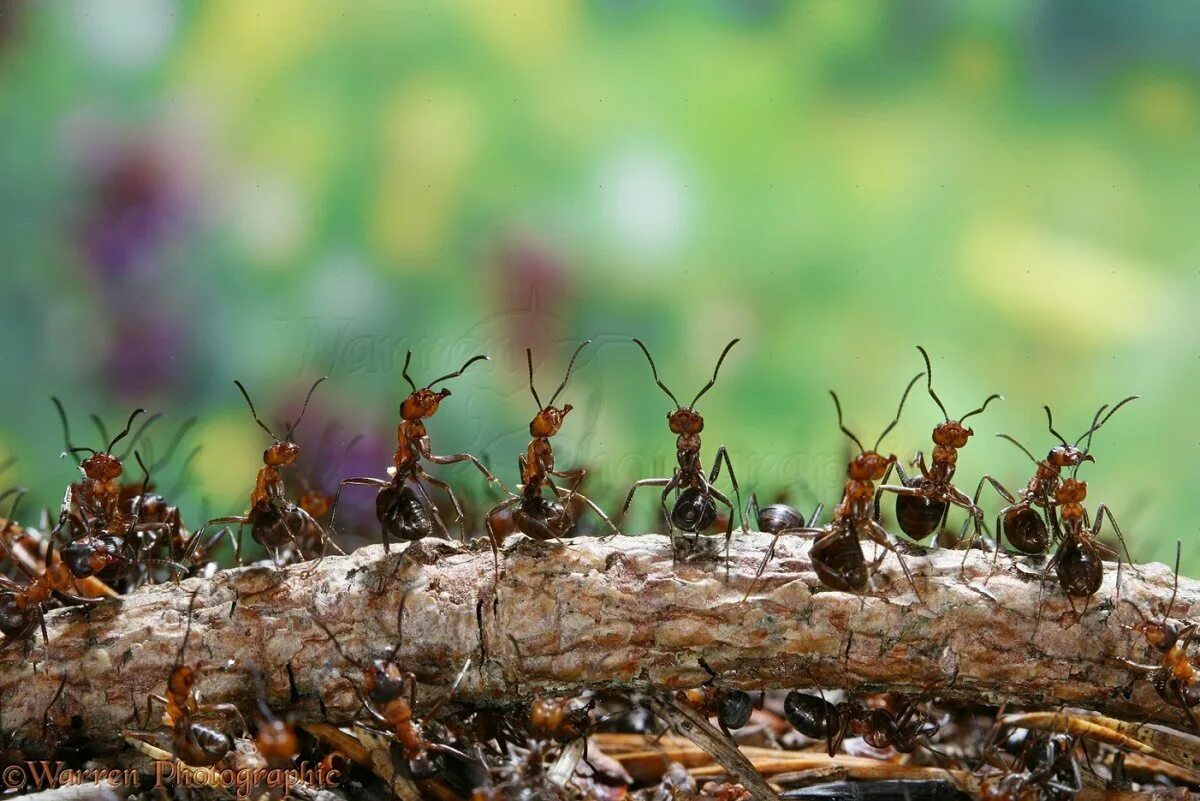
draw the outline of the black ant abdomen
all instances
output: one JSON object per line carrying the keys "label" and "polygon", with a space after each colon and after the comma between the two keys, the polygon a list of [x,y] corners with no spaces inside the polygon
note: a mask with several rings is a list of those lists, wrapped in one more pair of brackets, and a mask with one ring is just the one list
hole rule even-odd
{"label": "black ant abdomen", "polygon": [[210,767],[225,757],[233,748],[233,741],[230,736],[210,726],[193,722],[184,729],[181,753],[187,754],[188,763],[198,767]]}
{"label": "black ant abdomen", "polygon": [[671,512],[671,521],[674,526],[689,533],[697,533],[703,531],[713,524],[717,517],[717,509],[710,490],[697,487],[690,487],[681,493]]}
{"label": "black ant abdomen", "polygon": [[786,695],[784,707],[785,716],[791,725],[803,736],[816,740],[824,740],[829,738],[831,722],[838,716],[835,706],[823,698],[793,690]]}
{"label": "black ant abdomen", "polygon": [[822,583],[831,588],[846,592],[859,592],[867,586],[869,578],[869,570],[858,538],[854,536],[835,536],[831,537],[818,537],[809,553],[814,569]]}
{"label": "black ant abdomen", "polygon": [[1068,594],[1083,597],[1092,596],[1100,587],[1103,580],[1103,564],[1098,553],[1076,538],[1072,538],[1064,543],[1058,557],[1057,574],[1060,584]]}
{"label": "black ant abdomen", "polygon": [[718,718],[730,729],[737,729],[747,725],[754,709],[755,703],[752,697],[748,692],[740,690],[731,690],[724,693],[718,706]]}
{"label": "black ant abdomen", "polygon": [[1022,553],[1028,555],[1044,554],[1049,545],[1049,532],[1045,522],[1040,514],[1030,506],[1013,506],[1003,514],[1002,521],[1004,535],[1012,546]]}
{"label": "black ant abdomen", "polygon": [[546,541],[555,539],[570,526],[571,520],[562,504],[539,494],[516,506],[513,511],[513,519],[519,530],[531,538],[537,540]]}
{"label": "black ant abdomen", "polygon": [[[942,501],[934,500],[918,495],[903,495],[897,497],[895,511],[898,525],[907,536],[918,542],[924,540],[937,530],[946,514],[948,504]],[[912,477],[907,486],[918,490],[924,482],[922,477]]]}
{"label": "black ant abdomen", "polygon": [[23,603],[19,594],[10,590],[0,590],[0,632],[10,639],[23,639],[32,632],[37,622],[37,617],[32,608]]}
{"label": "black ant abdomen", "polygon": [[759,530],[763,532],[775,534],[786,528],[800,528],[808,525],[802,515],[796,508],[784,503],[777,503],[766,506],[759,511],[756,522]]}
{"label": "black ant abdomen", "polygon": [[428,508],[409,486],[397,486],[393,484],[382,488],[376,496],[376,515],[387,535],[402,541],[415,541],[434,535],[435,526],[433,518]]}

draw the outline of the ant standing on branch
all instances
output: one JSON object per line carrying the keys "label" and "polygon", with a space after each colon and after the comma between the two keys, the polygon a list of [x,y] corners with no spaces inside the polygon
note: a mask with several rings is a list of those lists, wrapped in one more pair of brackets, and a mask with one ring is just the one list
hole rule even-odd
{"label": "ant standing on branch", "polygon": [[[508,489],[473,455],[465,453],[442,456],[434,455],[424,421],[436,413],[442,400],[452,394],[449,389],[433,390],[434,386],[443,381],[459,377],[473,362],[490,360],[485,354],[472,357],[459,370],[435,379],[424,387],[418,389],[408,373],[412,352],[408,350],[402,373],[412,390],[400,406],[401,421],[397,428],[397,446],[389,472],[391,481],[372,477],[354,477],[341,480],[330,513],[331,530],[342,489],[347,485],[373,486],[378,488],[376,499],[376,515],[380,523],[385,551],[390,549],[390,538],[395,537],[403,541],[415,541],[433,535],[435,526],[448,537],[449,532],[438,511],[425,489],[423,481],[438,487],[446,492],[454,509],[461,536],[465,539],[462,523],[464,515],[460,504],[449,484],[428,474],[422,465],[422,461],[443,465],[469,461],[481,472],[490,484],[494,482],[508,495]],[[420,499],[409,485],[416,486]]]}
{"label": "ant standing on branch", "polygon": [[[563,379],[547,404],[543,405],[534,386],[532,352],[526,349],[529,372],[529,388],[539,409],[529,426],[531,440],[524,454],[518,457],[521,480],[519,495],[515,494],[497,504],[486,514],[485,521],[494,555],[498,553],[500,543],[493,526],[493,518],[505,509],[515,506],[514,518],[519,530],[535,540],[559,540],[576,524],[569,504],[576,498],[586,504],[607,524],[615,535],[621,532],[594,502],[577,490],[586,475],[584,467],[561,471],[555,469],[555,459],[550,439],[558,433],[567,415],[573,408],[569,403],[555,408],[554,403],[566,385],[578,355],[592,340],[586,340],[577,347],[569,363]],[[552,478],[558,478],[571,482],[567,488],[558,487]],[[541,493],[544,486],[551,490],[553,497],[547,498]]]}
{"label": "ant standing on branch", "polygon": [[[650,478],[637,481],[631,486],[621,511],[622,524],[637,489],[644,486],[663,486],[660,500],[669,536],[673,537],[676,528],[697,536],[718,518],[714,499],[730,509],[726,533],[726,557],[727,567],[735,513],[741,515],[742,502],[736,477],[724,445],[718,446],[711,473],[706,479],[700,457],[701,442],[700,435],[704,427],[704,419],[695,409],[696,404],[715,384],[721,366],[727,354],[741,340],[733,338],[720,354],[711,379],[687,406],[681,406],[677,398],[658,376],[655,364],[647,348],[641,340],[634,338],[649,362],[655,382],[675,404],[675,410],[667,413],[668,427],[677,437],[676,449],[677,465],[671,478]],[[736,509],[727,497],[713,486],[720,473],[722,462],[727,466],[737,503]],[[667,499],[673,490],[678,494],[672,509],[667,508]],[[741,526],[745,531],[744,518]]]}

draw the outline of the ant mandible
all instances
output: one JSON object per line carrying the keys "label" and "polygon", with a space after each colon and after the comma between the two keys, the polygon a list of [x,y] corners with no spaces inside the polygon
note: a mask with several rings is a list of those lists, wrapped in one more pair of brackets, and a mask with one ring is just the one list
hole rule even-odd
{"label": "ant mandible", "polygon": [[[834,510],[834,519],[824,527],[800,526],[782,528],[776,532],[755,576],[755,581],[760,578],[770,559],[779,538],[786,534],[815,535],[816,539],[810,551],[810,559],[821,582],[832,589],[848,592],[861,591],[888,551],[895,554],[917,598],[921,597],[908,567],[893,538],[874,517],[875,482],[884,476],[889,466],[896,462],[895,455],[883,456],[878,450],[883,439],[898,423],[906,400],[912,388],[924,373],[918,373],[909,382],[903,394],[895,417],[881,433],[872,449],[866,449],[859,438],[845,427],[839,398],[834,391],[829,390],[837,412],[839,429],[859,448],[859,452],[848,464],[843,499]],[[862,550],[861,541],[864,536],[885,550],[869,567]],[[748,597],[753,587],[752,583],[744,597]]]}
{"label": "ant mandible", "polygon": [[[234,524],[251,527],[251,537],[271,554],[278,565],[280,550],[291,545],[301,559],[300,542],[315,537],[321,542],[321,557],[331,541],[318,522],[306,511],[287,497],[281,469],[292,465],[300,453],[300,447],[291,439],[303,418],[314,391],[326,378],[321,376],[310,388],[298,418],[286,429],[284,438],[278,437],[260,418],[248,393],[240,381],[234,381],[246,402],[256,423],[274,441],[263,453],[263,466],[258,470],[255,485],[250,495],[250,509],[245,514],[216,518],[208,521],[193,540],[199,542],[203,533],[209,526]],[[241,562],[241,536],[235,544],[237,561]]]}
{"label": "ant mandible", "polygon": [[[578,355],[592,340],[586,340],[577,347],[569,363],[563,379],[547,404],[542,403],[534,385],[532,351],[527,349],[530,390],[539,409],[529,426],[531,439],[524,454],[519,456],[520,494],[514,494],[494,506],[484,518],[495,556],[500,544],[493,525],[494,516],[515,505],[514,520],[521,531],[536,540],[558,540],[572,528],[575,522],[569,506],[571,500],[577,498],[587,505],[618,535],[619,530],[594,502],[577,490],[586,475],[586,469],[556,470],[551,438],[558,433],[567,415],[573,408],[570,403],[557,408],[553,404],[566,385]],[[552,478],[560,478],[571,482],[568,488],[557,487]],[[542,495],[542,487],[548,487],[554,495],[550,499]]]}
{"label": "ant mandible", "polygon": [[[199,767],[210,767],[225,757],[233,748],[233,739],[223,731],[199,722],[197,718],[202,716],[225,715],[238,720],[243,736],[249,732],[246,723],[237,707],[232,704],[201,704],[194,689],[198,680],[195,669],[183,661],[188,642],[196,598],[199,592],[199,587],[191,595],[187,609],[185,632],[169,677],[165,695],[151,694],[147,696],[146,727],[150,726],[153,703],[157,702],[164,708],[163,723],[171,729],[172,748],[176,757],[188,765]],[[151,732],[130,732],[132,736],[142,739],[151,736]]]}
{"label": "ant mandible", "polygon": [[1126,665],[1136,671],[1149,677],[1156,691],[1166,704],[1178,706],[1185,712],[1193,728],[1198,726],[1193,707],[1200,705],[1200,675],[1187,654],[1187,649],[1196,631],[1196,623],[1185,623],[1170,616],[1177,596],[1181,545],[1177,540],[1174,582],[1169,604],[1157,608],[1153,617],[1146,617],[1131,600],[1124,599],[1138,614],[1142,621],[1132,628],[1143,634],[1148,644],[1162,654],[1160,665],[1141,664],[1130,660],[1120,660]]}
{"label": "ant mandible", "polygon": [[[952,483],[958,456],[958,450],[964,448],[974,431],[963,424],[966,419],[983,412],[991,401],[1004,398],[999,394],[992,394],[977,408],[968,412],[957,420],[952,420],[932,386],[932,368],[928,354],[923,347],[917,346],[925,362],[928,393],[944,416],[944,422],[937,424],[933,430],[932,467],[927,467],[923,452],[917,452],[913,462],[920,470],[920,476],[907,476],[899,461],[889,466],[875,495],[875,521],[880,519],[880,500],[883,492],[896,494],[895,514],[901,530],[912,539],[919,542],[943,527],[951,504],[967,511],[974,523],[978,536],[982,522],[982,510]],[[901,485],[887,485],[893,466],[900,478]]]}
{"label": "ant mandible", "polygon": [[[732,339],[719,356],[712,377],[687,406],[681,406],[677,398],[661,380],[649,351],[641,340],[634,338],[649,362],[655,382],[675,404],[676,408],[667,414],[668,427],[677,437],[676,450],[677,464],[672,477],[642,479],[632,484],[621,511],[621,522],[625,519],[637,488],[647,486],[663,486],[660,500],[669,535],[673,535],[676,528],[697,535],[713,523],[718,517],[714,499],[729,508],[729,519],[726,532],[726,561],[732,539],[734,514],[741,514],[741,495],[733,468],[724,445],[718,447],[711,472],[706,479],[700,457],[701,442],[700,435],[704,427],[704,419],[695,409],[697,403],[715,384],[721,366],[726,356],[739,339]],[[727,468],[737,501],[736,509],[727,497],[713,486],[720,473],[722,461]],[[673,490],[678,493],[674,506],[668,511],[667,499]]]}
{"label": "ant mandible", "polygon": [[[441,401],[452,394],[449,389],[433,390],[435,384],[461,376],[471,364],[491,358],[483,354],[472,357],[458,370],[435,379],[420,389],[407,374],[412,352],[408,351],[402,372],[412,391],[400,405],[401,421],[397,429],[397,446],[389,472],[391,481],[370,477],[354,477],[341,480],[335,495],[330,514],[331,529],[342,489],[347,485],[373,486],[378,488],[376,499],[376,516],[380,523],[385,551],[390,549],[390,538],[394,536],[403,541],[414,541],[433,535],[435,525],[448,536],[449,532],[436,507],[427,493],[422,482],[427,482],[445,491],[454,509],[462,536],[463,511],[450,485],[428,474],[422,465],[422,461],[443,465],[469,461],[482,473],[489,483],[496,483],[509,495],[507,488],[473,455],[465,453],[442,456],[434,455],[424,421],[437,413]],[[410,482],[416,487],[420,497],[408,486]]]}
{"label": "ant mandible", "polygon": [[[1011,545],[1025,555],[1039,555],[1045,553],[1051,541],[1047,521],[1053,529],[1056,540],[1062,536],[1054,509],[1055,497],[1062,479],[1062,470],[1078,468],[1084,461],[1095,461],[1089,452],[1091,437],[1120,408],[1139,396],[1131,396],[1119,402],[1101,419],[1108,405],[1101,406],[1093,419],[1092,425],[1071,445],[1054,428],[1050,406],[1043,406],[1050,431],[1061,443],[1051,448],[1044,460],[1039,460],[1020,442],[1009,434],[996,435],[1017,446],[1037,466],[1034,474],[1017,498],[993,477],[986,474],[981,478],[973,497],[973,503],[977,505],[986,481],[1009,505],[999,511],[996,522],[997,557],[1001,532]],[[1082,449],[1078,446],[1086,437],[1089,443]],[[976,534],[968,544],[968,553],[976,538]],[[1034,507],[1040,507],[1045,514],[1044,518]],[[965,523],[959,538],[965,537]]]}

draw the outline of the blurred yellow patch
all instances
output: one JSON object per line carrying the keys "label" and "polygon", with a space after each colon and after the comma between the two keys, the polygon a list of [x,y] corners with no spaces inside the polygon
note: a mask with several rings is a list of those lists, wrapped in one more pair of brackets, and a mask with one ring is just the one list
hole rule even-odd
{"label": "blurred yellow patch", "polygon": [[434,81],[418,79],[394,95],[383,116],[379,160],[379,191],[372,219],[373,239],[385,256],[400,261],[428,258],[445,245],[449,217],[462,184],[479,146],[481,122],[476,102],[459,89]]}
{"label": "blurred yellow patch", "polygon": [[[249,496],[254,486],[257,469],[262,466],[262,453],[270,442],[249,420],[249,413],[227,414],[198,424],[194,441],[205,443],[194,461],[195,486],[204,487],[204,492],[215,503],[214,516],[240,514],[248,509]],[[219,505],[237,498],[233,506],[227,509]]]}
{"label": "blurred yellow patch", "polygon": [[572,0],[507,0],[493,3],[461,2],[456,4],[462,15],[463,22],[474,27],[482,39],[508,61],[523,66],[542,64],[564,52],[574,37],[581,4]]}
{"label": "blurred yellow patch", "polygon": [[961,266],[969,286],[1030,331],[1047,336],[1072,338],[1091,345],[1134,339],[1145,334],[1172,304],[1164,286],[1147,264],[1088,243],[1027,226],[993,224],[984,224],[966,237]]}
{"label": "blurred yellow patch", "polygon": [[1124,99],[1127,110],[1133,120],[1149,133],[1164,139],[1173,140],[1193,137],[1195,129],[1197,113],[1195,96],[1191,89],[1175,78],[1159,75],[1144,77],[1133,82],[1126,90]]}
{"label": "blurred yellow patch", "polygon": [[962,88],[977,91],[992,89],[1005,80],[1008,74],[1008,58],[997,43],[985,39],[971,38],[957,40],[948,47],[945,62],[945,67],[948,79]]}

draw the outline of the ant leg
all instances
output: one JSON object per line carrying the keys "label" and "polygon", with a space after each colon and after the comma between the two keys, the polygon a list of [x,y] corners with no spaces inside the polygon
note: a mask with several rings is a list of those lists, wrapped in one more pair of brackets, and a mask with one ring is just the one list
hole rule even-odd
{"label": "ant leg", "polygon": [[818,537],[826,533],[826,529],[809,526],[804,527],[783,528],[775,533],[767,550],[742,600],[743,604],[747,600],[757,582],[761,577],[774,553],[775,548],[780,537],[785,534],[806,535],[810,534]]}
{"label": "ant leg", "polygon": [[[733,519],[736,509],[727,497],[723,495],[720,491],[711,486],[708,488],[711,496],[728,507],[730,511],[727,525],[726,536],[725,560],[726,562],[726,574],[728,577],[730,558],[730,548],[733,535]],[[744,518],[743,519],[743,532],[745,531]]]}
{"label": "ant leg", "polygon": [[924,606],[928,607],[923,598],[907,565],[906,561],[894,542],[892,536],[878,523],[868,520],[866,524],[866,529],[870,539],[885,549],[895,554],[907,579],[917,598]]}
{"label": "ant leg", "polygon": [[611,537],[621,535],[621,531],[596,503],[586,496],[573,490],[570,491],[560,488],[555,487],[557,491],[565,501],[572,497],[576,497],[580,499],[593,510],[612,531]]}
{"label": "ant leg", "polygon": [[168,700],[162,695],[152,693],[147,695],[147,714],[145,728],[149,729],[152,725],[152,721],[151,717],[153,706],[153,702],[156,701],[165,709],[169,704]]}
{"label": "ant leg", "polygon": [[[910,463],[911,466],[916,466],[920,472],[923,479],[928,479],[929,473],[925,458],[923,451],[917,450],[913,459]],[[899,463],[895,463],[903,484],[908,484],[908,479],[905,475]]]}
{"label": "ant leg", "polygon": [[570,495],[574,495],[578,491],[579,487],[587,474],[587,470],[583,467],[579,467],[564,471],[546,470],[549,475],[573,482],[570,486]]}
{"label": "ant leg", "polygon": [[226,714],[237,719],[241,727],[243,737],[247,736],[249,729],[245,720],[240,711],[235,705],[227,703],[221,703],[219,704],[203,704],[198,706],[194,712],[199,713]]}
{"label": "ant leg", "polygon": [[1096,520],[1093,526],[1092,532],[1093,536],[1097,536],[1101,528],[1103,519],[1107,517],[1125,553],[1126,559],[1134,573],[1140,577],[1140,573],[1137,569],[1132,559],[1122,532],[1110,509],[1103,502],[1098,505],[1096,512]]}
{"label": "ant leg", "polygon": [[654,486],[664,486],[673,479],[661,478],[652,478],[637,481],[631,486],[621,510],[619,518],[619,525],[624,525],[627,514],[633,500],[634,495],[637,489],[641,487]]}
{"label": "ant leg", "polygon": [[498,581],[498,556],[500,544],[493,526],[493,520],[494,516],[504,510],[513,506],[522,499],[518,496],[514,495],[497,504],[485,514],[485,525],[489,538],[494,560],[494,579]]}
{"label": "ant leg", "polygon": [[448,540],[451,536],[449,530],[441,516],[440,512],[420,479],[427,476],[422,474],[413,478],[412,482],[421,496],[429,510],[433,520]]}
{"label": "ant leg", "polygon": [[741,528],[744,533],[749,531],[745,519],[741,514],[742,510],[742,500],[739,485],[730,458],[724,445],[720,445],[717,450],[714,459],[714,465],[708,480],[710,485],[714,483],[719,475],[722,460],[727,467],[737,503],[737,508],[731,507],[731,513],[735,511],[741,516]]}
{"label": "ant leg", "polygon": [[[751,491],[745,509],[743,520],[749,516],[754,522],[757,531],[760,526],[760,521],[761,511],[756,492]],[[753,514],[750,513],[753,509]]]}
{"label": "ant leg", "polygon": [[465,516],[457,498],[449,484],[439,479],[433,477],[422,471],[422,477],[431,484],[443,490],[448,496],[456,515],[456,521],[460,530],[460,539],[465,545]]}
{"label": "ant leg", "polygon": [[468,461],[472,463],[484,476],[489,484],[496,483],[506,495],[511,493],[501,480],[493,474],[474,456],[466,453],[462,453],[443,456],[439,456],[423,452],[422,456],[428,461],[435,464],[445,465]]}
{"label": "ant leg", "polygon": [[661,494],[660,501],[662,510],[667,527],[667,535],[672,538],[672,548],[674,554],[674,536],[675,528],[671,516],[671,512],[668,508],[667,503],[667,499],[672,491],[678,492],[680,480],[678,469],[664,486]]}
{"label": "ant leg", "polygon": [[[372,477],[354,477],[344,479],[339,483],[330,508],[329,529],[331,533],[336,531],[335,524],[336,512],[339,504],[342,491],[346,485],[369,486],[380,488],[391,486],[391,482]],[[382,536],[385,552],[390,551],[390,541],[385,525]]]}
{"label": "ant leg", "polygon": [[[875,493],[873,501],[873,514],[872,519],[876,522],[881,522],[881,505],[880,503],[883,491],[883,486],[880,486]],[[880,482],[881,485],[886,485],[894,469],[898,468],[898,462],[889,462],[886,470]],[[904,483],[902,475],[902,483]]]}

